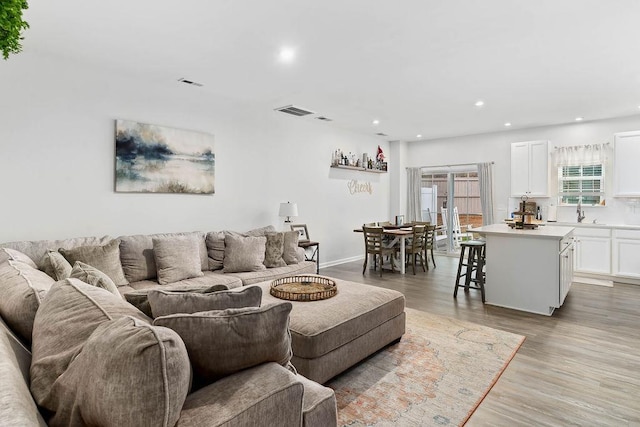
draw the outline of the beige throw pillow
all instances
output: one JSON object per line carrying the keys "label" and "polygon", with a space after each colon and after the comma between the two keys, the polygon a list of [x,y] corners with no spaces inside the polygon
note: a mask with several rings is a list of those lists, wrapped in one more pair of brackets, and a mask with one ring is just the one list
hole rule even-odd
{"label": "beige throw pillow", "polygon": [[225,238],[224,273],[259,271],[267,269],[264,264],[266,245],[266,237],[244,237],[229,233],[225,233]]}
{"label": "beige throw pillow", "polygon": [[264,265],[268,268],[283,267],[287,265],[283,259],[284,241],[284,233],[265,233],[266,240],[266,244]]}
{"label": "beige throw pillow", "polygon": [[218,270],[223,268],[224,255],[225,247],[225,236],[224,232],[209,232],[206,236],[206,244],[208,256],[208,264],[210,270]]}
{"label": "beige throw pillow", "polygon": [[0,248],[0,262],[5,262],[3,261],[9,260],[18,261],[27,264],[32,267],[37,269],[38,268],[34,261],[27,255],[17,250],[9,248]]}
{"label": "beige throw pillow", "polygon": [[283,233],[284,234],[283,253],[283,259],[287,265],[299,263],[299,259],[297,255],[298,248],[299,233],[296,231],[288,231]]}
{"label": "beige throw pillow", "polygon": [[161,285],[165,285],[186,279],[203,276],[202,268],[200,257],[200,242],[195,238],[190,236],[176,237],[166,238],[153,238],[153,247],[157,270],[158,281]]}
{"label": "beige throw pillow", "polygon": [[57,281],[65,279],[70,277],[72,269],[71,265],[62,254],[57,251],[53,251],[49,250],[43,257],[42,262],[44,272]]}
{"label": "beige throw pillow", "polygon": [[58,250],[67,260],[72,265],[79,261],[92,266],[103,272],[109,276],[117,286],[123,286],[128,284],[123,271],[120,259],[119,240],[114,240],[103,246],[82,246],[70,249],[61,248]]}
{"label": "beige throw pillow", "polygon": [[292,306],[288,301],[256,308],[244,308],[186,314],[177,314],[159,317],[154,320],[154,325],[169,327],[178,333],[186,345],[194,371],[194,379],[202,380],[203,385],[238,371],[267,362],[275,362],[285,366],[289,363],[292,355],[289,327],[289,316]]}
{"label": "beige throw pillow", "polygon": [[119,297],[121,296],[115,283],[105,274],[99,270],[78,260],[74,265],[71,271],[70,277],[81,280],[83,282],[106,290]]}
{"label": "beige throw pillow", "polygon": [[252,286],[239,290],[207,291],[181,292],[158,290],[151,290],[147,295],[151,310],[154,318],[179,313],[191,313],[215,310],[223,310],[231,308],[259,307],[261,303],[262,293],[262,289],[257,286]]}
{"label": "beige throw pillow", "polygon": [[127,316],[119,319],[104,322],[89,336],[81,351],[52,387],[50,410],[54,413],[49,421],[50,425],[79,426],[174,426],[177,422],[190,387],[191,369],[187,351],[180,337],[170,329],[155,326]]}

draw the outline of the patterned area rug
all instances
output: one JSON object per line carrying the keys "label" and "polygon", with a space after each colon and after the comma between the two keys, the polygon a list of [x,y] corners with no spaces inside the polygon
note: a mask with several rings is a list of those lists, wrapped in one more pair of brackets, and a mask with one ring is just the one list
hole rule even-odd
{"label": "patterned area rug", "polygon": [[407,331],[400,342],[386,348],[325,384],[335,390],[338,404],[339,426],[450,426],[463,425],[475,410],[512,359],[524,340],[522,336],[454,319],[435,315],[406,308],[407,318]]}

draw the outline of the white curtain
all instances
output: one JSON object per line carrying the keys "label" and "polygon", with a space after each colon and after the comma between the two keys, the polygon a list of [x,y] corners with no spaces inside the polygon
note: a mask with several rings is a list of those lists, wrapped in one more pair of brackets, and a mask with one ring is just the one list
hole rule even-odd
{"label": "white curtain", "polygon": [[607,161],[609,143],[600,143],[598,144],[594,144],[573,146],[555,147],[554,156],[556,166],[569,166],[586,165],[601,164]]}
{"label": "white curtain", "polygon": [[407,168],[407,215],[406,222],[421,221],[421,185],[422,177],[421,168]]}
{"label": "white curtain", "polygon": [[492,163],[489,162],[485,163],[477,163],[481,206],[483,218],[483,225],[489,225],[494,223],[494,218],[493,209],[494,205],[493,200],[493,182]]}

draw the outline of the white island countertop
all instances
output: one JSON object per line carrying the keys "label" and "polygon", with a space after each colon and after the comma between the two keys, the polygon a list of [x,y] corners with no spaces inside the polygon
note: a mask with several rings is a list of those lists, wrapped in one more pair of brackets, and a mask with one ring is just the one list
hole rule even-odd
{"label": "white island countertop", "polygon": [[540,238],[546,238],[559,240],[571,233],[574,229],[574,227],[566,226],[541,226],[536,229],[519,229],[511,228],[506,224],[493,224],[468,230],[471,232],[487,235],[502,235],[506,237],[512,236],[515,237]]}

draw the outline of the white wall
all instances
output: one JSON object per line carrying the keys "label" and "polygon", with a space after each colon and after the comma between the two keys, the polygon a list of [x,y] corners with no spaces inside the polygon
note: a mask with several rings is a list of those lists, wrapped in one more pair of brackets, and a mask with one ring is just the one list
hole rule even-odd
{"label": "white wall", "polygon": [[[502,220],[503,216],[515,210],[518,200],[509,198],[510,192],[510,144],[514,142],[537,140],[550,140],[550,152],[556,146],[567,146],[608,142],[613,143],[614,133],[636,130],[640,130],[640,115],[628,117],[564,125],[543,127],[453,138],[408,143],[407,147],[406,162],[401,167],[409,167],[494,161],[494,199],[496,206],[496,221]],[[607,194],[606,207],[585,207],[585,222],[590,222],[596,218],[599,223],[622,224],[630,222],[630,207],[626,202],[612,197],[612,162],[608,162],[605,183]],[[575,207],[558,207],[558,221],[576,222]],[[557,180],[554,173],[554,166],[550,159],[550,186],[553,196],[557,195]],[[557,197],[535,200],[545,209],[551,203],[557,205]],[[637,177],[640,181],[640,169]],[[398,191],[406,191],[403,187]]]}
{"label": "white wall", "polygon": [[[109,235],[197,230],[247,229],[268,224],[282,228],[281,218],[277,216],[279,202],[297,202],[300,214],[294,221],[307,224],[311,238],[321,242],[321,263],[362,256],[362,237],[351,230],[361,223],[389,218],[389,175],[330,170],[331,152],[337,148],[347,151],[375,153],[378,143],[388,153],[388,144],[375,138],[342,130],[334,124],[290,116],[250,105],[241,105],[199,89],[174,82],[159,84],[118,74],[117,70],[103,70],[24,52],[0,64],[0,177],[3,183],[0,211],[0,241],[49,239],[91,235]],[[215,137],[216,171],[216,195],[127,194],[114,192],[114,120],[118,118],[212,133]],[[373,193],[350,194],[346,184],[351,179],[372,183]]]}

